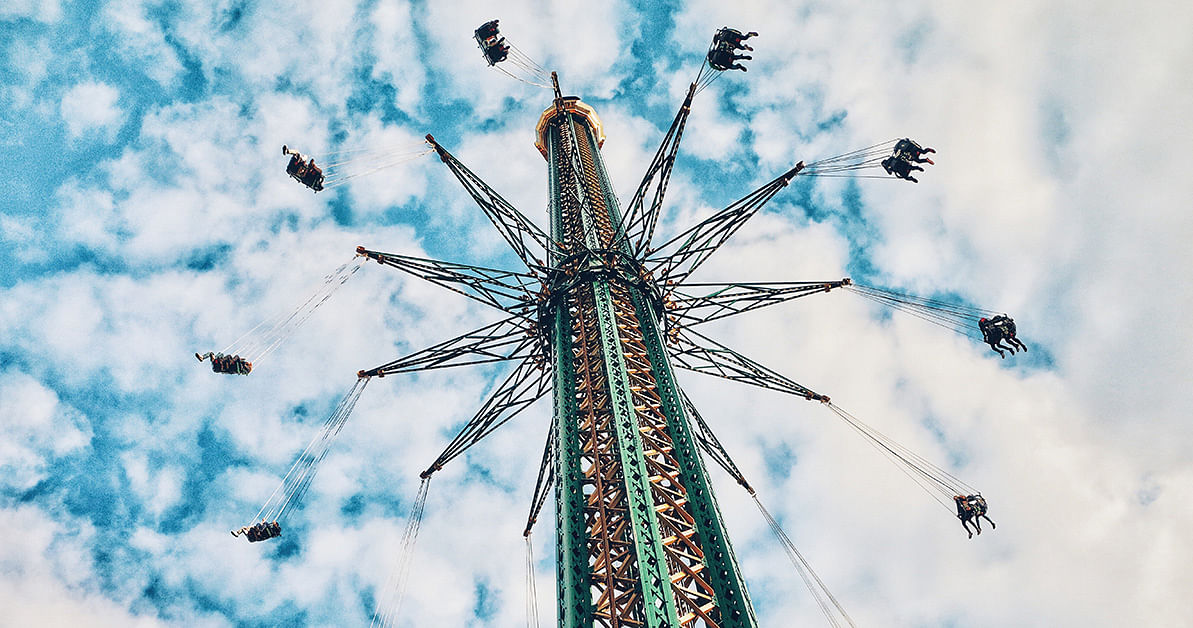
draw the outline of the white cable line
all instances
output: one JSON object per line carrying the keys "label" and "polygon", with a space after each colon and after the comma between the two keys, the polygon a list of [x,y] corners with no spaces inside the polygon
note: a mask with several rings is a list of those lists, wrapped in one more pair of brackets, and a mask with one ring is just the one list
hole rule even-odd
{"label": "white cable line", "polygon": [[782,546],[785,552],[829,623],[834,626],[842,625],[829,607],[830,603],[849,626],[855,626],[851,618],[815,572],[811,565],[798,550],[770,513],[762,504],[756,495],[751,496]]}
{"label": "white cable line", "polygon": [[373,174],[379,171],[416,160],[435,151],[430,149],[417,153],[405,155],[393,161],[382,164],[361,172],[351,173],[336,173],[329,182],[325,176],[324,189],[338,186],[352,179]]}
{"label": "white cable line", "polygon": [[429,485],[429,477],[420,483],[419,491],[412,506],[399,550],[400,556],[393,572],[387,582],[387,587],[392,581],[392,588],[387,591],[373,616],[370,626],[390,627],[398,619],[409,574],[409,569],[423,514]]}

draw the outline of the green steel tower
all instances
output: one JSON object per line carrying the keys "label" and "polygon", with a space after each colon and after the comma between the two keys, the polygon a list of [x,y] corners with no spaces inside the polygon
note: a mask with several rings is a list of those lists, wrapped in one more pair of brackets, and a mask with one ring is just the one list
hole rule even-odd
{"label": "green steel tower", "polygon": [[623,222],[599,150],[602,141],[601,122],[594,111],[576,98],[558,98],[538,124],[538,145],[547,159],[550,185],[551,236],[561,249],[552,253],[545,318],[548,322],[556,425],[558,608],[561,626],[753,626],[757,625],[667,358],[661,326],[665,313],[662,297],[617,227]]}
{"label": "green steel tower", "polygon": [[[241,529],[252,542],[280,535],[279,517],[304,493],[318,464],[368,381],[374,377],[478,364],[513,362],[514,368],[423,474],[403,542],[408,562],[432,475],[538,400],[550,396],[554,406],[525,532],[527,539],[553,489],[555,495],[558,623],[561,628],[755,628],[758,624],[714,495],[704,459],[712,459],[753,496],[754,491],[675,379],[680,370],[710,375],[821,402],[900,466],[924,488],[956,503],[964,526],[963,505],[984,516],[986,504],[978,491],[864,424],[823,396],[697,331],[705,323],[840,287],[964,332],[970,318],[988,311],[836,280],[807,282],[696,282],[692,274],[796,176],[854,176],[858,172],[904,164],[903,179],[927,151],[910,139],[894,140],[807,164],[801,161],[757,189],[669,239],[657,243],[655,234],[669,180],[694,97],[728,69],[741,69],[743,41],[755,35],[725,27],[717,32],[705,60],[635,193],[624,208],[617,201],[601,153],[605,133],[597,113],[577,97],[563,97],[555,72],[548,75],[555,98],[536,123],[535,144],[547,162],[549,229],[541,229],[428,134],[427,143],[475,201],[525,267],[511,271],[357,248],[358,254],[469,297],[504,313],[499,320],[358,374],[358,382],[259,513],[260,521]],[[755,495],[755,502],[830,622],[854,624]],[[476,29],[476,39],[491,66],[508,59],[547,88],[545,72],[499,35],[496,19]],[[528,553],[530,579],[535,569]]]}
{"label": "green steel tower", "polygon": [[536,145],[548,163],[550,233],[540,229],[429,135],[427,142],[475,200],[527,268],[523,271],[507,271],[358,248],[358,253],[470,297],[507,313],[502,320],[358,374],[363,378],[472,364],[513,361],[517,366],[422,476],[424,480],[537,400],[552,395],[554,410],[526,532],[528,536],[553,486],[556,505],[558,615],[560,627],[668,627],[754,628],[758,624],[711,487],[702,452],[728,471],[740,485],[753,492],[675,379],[676,368],[709,374],[826,402],[825,398],[691,329],[698,324],[849,284],[848,280],[757,284],[688,283],[687,277],[803,168],[802,163],[714,215],[659,245],[651,244],[671,170],[698,83],[693,83],[645,176],[624,212],[618,203],[600,153],[605,136],[597,112],[575,97],[563,97],[552,73],[555,99],[536,124]]}

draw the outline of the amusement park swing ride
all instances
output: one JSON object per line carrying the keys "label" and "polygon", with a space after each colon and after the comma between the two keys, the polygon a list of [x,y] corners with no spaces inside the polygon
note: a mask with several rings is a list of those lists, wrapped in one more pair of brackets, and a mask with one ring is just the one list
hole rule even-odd
{"label": "amusement park swing ride", "polygon": [[711,459],[748,492],[831,625],[853,625],[852,620],[788,538],[675,378],[676,371],[690,371],[777,391],[825,406],[959,519],[971,538],[987,513],[986,501],[977,490],[866,424],[833,401],[702,333],[700,325],[811,295],[844,290],[969,336],[976,330],[995,351],[1022,349],[1010,317],[967,305],[856,284],[850,280],[709,283],[690,280],[694,272],[775,196],[799,177],[866,176],[910,180],[934,152],[905,137],[809,163],[801,161],[732,204],[665,241],[654,238],[663,202],[694,97],[729,70],[743,70],[752,33],[720,28],[642,180],[624,209],[615,196],[600,152],[605,132],[595,109],[561,92],[557,75],[541,67],[500,34],[496,20],[476,28],[475,37],[488,64],[514,79],[553,90],[553,99],[536,124],[536,145],[548,165],[550,232],[543,231],[428,134],[422,146],[324,155],[322,168],[310,157],[283,147],[291,159],[286,172],[315,192],[433,152],[448,167],[523,264],[518,270],[501,270],[357,247],[355,259],[339,268],[296,311],[263,323],[220,353],[195,354],[219,373],[246,375],[369,260],[420,278],[501,311],[500,320],[359,373],[356,382],[250,523],[232,533],[255,543],[280,536],[285,517],[303,497],[334,440],[371,379],[429,370],[502,362],[513,363],[512,371],[423,473],[402,541],[402,554],[374,615],[373,624],[392,625],[398,613],[431,477],[539,399],[550,396],[554,407],[524,534],[528,553],[528,624],[538,626],[530,536],[548,497],[554,494],[558,625],[562,627],[756,627],[758,622],[709,479],[705,461]]}

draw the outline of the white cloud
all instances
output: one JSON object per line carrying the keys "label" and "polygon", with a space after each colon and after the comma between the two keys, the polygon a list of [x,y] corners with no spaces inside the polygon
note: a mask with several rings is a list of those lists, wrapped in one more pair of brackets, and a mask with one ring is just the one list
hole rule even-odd
{"label": "white cloud", "polygon": [[[984,489],[999,527],[969,542],[958,525],[820,406],[682,373],[701,409],[768,504],[861,625],[1178,624],[1188,615],[1190,486],[1187,374],[1193,347],[1179,315],[1191,309],[1187,161],[1193,92],[1179,89],[1190,61],[1188,12],[1179,7],[1016,3],[998,7],[770,2],[743,7],[698,1],[676,15],[675,50],[696,54],[722,24],[760,30],[749,72],[725,77],[697,98],[660,229],[671,233],[714,211],[712,196],[742,192],[798,159],[826,157],[902,134],[920,138],[941,151],[920,185],[862,180],[861,216],[874,231],[862,252],[888,282],[922,291],[950,289],[1015,314],[1033,353],[1002,362],[981,347],[911,318],[880,319],[865,301],[838,291],[711,325],[707,333],[829,395],[859,417]],[[226,534],[253,514],[357,371],[494,319],[497,314],[418,280],[370,263],[248,378],[219,377],[192,360],[191,350],[217,349],[261,320],[286,312],[357,245],[418,255],[445,248],[462,262],[509,258],[483,217],[434,158],[315,196],[282,175],[282,142],[318,155],[347,131],[346,145],[405,141],[439,106],[475,105],[471,119],[455,121],[451,150],[537,222],[544,223],[544,163],[532,146],[531,126],[549,98],[483,66],[471,30],[494,16],[483,2],[410,8],[380,2],[245,10],[220,2],[184,5],[161,25],[142,4],[111,4],[105,14],[124,56],[167,89],[178,86],[180,45],[201,67],[211,94],[148,107],[139,134],[118,156],[61,184],[48,227],[7,216],[2,227],[52,252],[82,245],[97,261],[21,279],[0,292],[3,350],[29,360],[28,372],[4,373],[4,463],[14,487],[25,488],[54,472],[53,459],[81,450],[99,420],[116,448],[114,468],[139,516],[123,535],[143,559],[113,593],[89,562],[98,534],[67,514],[22,507],[0,509],[0,528],[28,542],[0,551],[0,605],[26,624],[135,624],[148,579],[216,601],[227,618],[196,612],[190,594],[158,602],[179,626],[264,622],[285,607],[308,610],[311,625],[362,614],[362,595],[385,581],[418,475],[479,404],[498,369],[465,369],[373,381],[286,532],[301,542],[292,556]],[[434,478],[406,614],[419,625],[510,625],[520,622],[521,529],[550,410],[545,401]],[[835,279],[852,260],[845,184],[799,179],[827,216],[809,222],[786,190],[701,271],[703,279]],[[565,90],[596,100],[616,94],[635,41],[658,36],[622,5],[550,9],[517,3],[502,10],[502,30],[531,56],[562,71]],[[721,504],[766,626],[817,613],[745,497],[714,468]],[[600,106],[610,137],[604,154],[624,199],[636,185],[692,74],[664,57],[650,107],[668,112],[658,120],[620,102]],[[114,136],[138,96],[113,80],[77,85],[60,107],[73,136]],[[370,54],[374,79],[394,81],[394,103],[414,124],[347,111]],[[84,419],[43,382],[72,389],[100,382],[115,394],[155,400]],[[205,498],[187,494],[201,433],[231,448],[238,460],[204,485]],[[538,529],[540,604],[550,618],[552,517],[545,512]],[[705,181],[690,157],[725,157],[744,170],[757,155],[757,173]],[[418,204],[441,209],[413,228],[375,226]],[[167,528],[160,519],[181,503],[201,508]],[[30,64],[23,90],[54,73]],[[484,586],[492,620],[472,617]],[[344,228],[331,215],[347,206],[359,225]],[[1013,366],[1047,350],[1054,364]],[[359,494],[360,516],[344,509]]]}
{"label": "white cloud", "polygon": [[76,138],[94,133],[106,141],[112,141],[123,123],[125,115],[123,110],[117,104],[121,93],[114,87],[102,82],[89,82],[76,85],[63,95],[60,106],[60,114],[66,123],[70,135]]}
{"label": "white cloud", "polygon": [[0,18],[12,19],[17,18],[25,18],[48,24],[58,21],[62,17],[61,3],[57,0],[11,0],[0,7]]}
{"label": "white cloud", "polygon": [[7,538],[21,541],[0,545],[0,603],[5,609],[4,622],[11,625],[122,627],[146,627],[163,625],[153,618],[135,615],[121,602],[110,599],[96,587],[89,547],[96,530],[85,522],[47,513],[30,506],[0,509],[0,532]]}
{"label": "white cloud", "polygon": [[152,7],[143,0],[128,2],[113,2],[105,6],[101,15],[108,30],[114,35],[117,47],[153,80],[163,87],[175,86],[183,69],[177,54],[167,41],[163,27],[151,17]]}
{"label": "white cloud", "polygon": [[0,431],[0,484],[13,491],[28,490],[48,476],[55,460],[88,445],[91,438],[90,424],[79,411],[61,402],[56,393],[25,373],[9,371],[0,373]]}

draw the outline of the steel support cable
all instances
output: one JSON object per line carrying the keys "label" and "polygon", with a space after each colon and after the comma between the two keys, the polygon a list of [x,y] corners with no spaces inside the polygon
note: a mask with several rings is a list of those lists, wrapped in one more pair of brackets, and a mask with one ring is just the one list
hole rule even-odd
{"label": "steel support cable", "polygon": [[416,153],[398,156],[391,160],[385,161],[364,171],[356,172],[345,172],[335,171],[331,173],[324,173],[323,184],[324,189],[344,184],[353,179],[370,176],[375,173],[419,159],[434,152],[433,147]]}
{"label": "steel support cable", "polygon": [[782,546],[785,552],[829,623],[836,628],[845,625],[852,627],[856,625],[843,607],[827,587],[771,514],[762,504],[756,495],[752,494],[753,500]]}
{"label": "steel support cable", "polygon": [[997,312],[973,306],[916,296],[868,286],[853,285],[846,287],[852,292],[888,307],[899,310],[964,335],[980,339],[980,333],[975,333],[974,320],[981,317],[993,317]]}
{"label": "steel support cable", "polygon": [[940,485],[932,480],[925,472],[909,464],[895,453],[890,448],[875,440],[868,434],[847,420],[847,424],[865,438],[867,443],[879,453],[893,463],[897,469],[919,487],[931,498],[949,510],[949,503],[943,494],[948,491],[942,491]]}
{"label": "steel support cable", "polygon": [[[948,510],[952,510],[952,498],[957,495],[970,495],[978,492],[975,488],[918,454],[875,429],[867,425],[849,413],[830,402],[825,402],[829,409],[859,433],[865,437],[931,495]],[[945,499],[936,498],[937,494]]]}
{"label": "steel support cable", "polygon": [[851,287],[856,291],[869,293],[911,304],[922,305],[929,308],[960,314],[967,314],[972,316],[993,315],[998,312],[990,310],[958,303],[918,296],[870,286],[855,284]]}
{"label": "steel support cable", "polygon": [[320,153],[320,157],[325,159],[332,156],[377,153],[385,153],[394,152],[398,150],[412,148],[416,146],[425,145],[425,140],[414,141],[391,144],[383,146],[372,146]]}
{"label": "steel support cable", "polygon": [[326,276],[323,281],[303,303],[285,315],[263,321],[242,335],[220,352],[227,355],[239,355],[250,362],[257,363],[275,348],[299,327],[349,279],[363,264],[363,258],[357,256]]}
{"label": "steel support cable", "polygon": [[[427,143],[423,140],[416,143],[364,151],[359,151],[349,154],[345,154],[337,161],[321,164],[321,168],[326,175],[329,171],[346,165],[363,162],[372,162],[386,160],[403,156],[420,154],[427,149]],[[327,154],[321,157],[327,159]]]}
{"label": "steel support cable", "polygon": [[886,300],[861,293],[857,293],[863,297],[890,308],[904,312],[920,319],[965,336],[979,337],[972,333],[969,325],[961,323],[951,318],[926,312],[902,303]]}
{"label": "steel support cable", "polygon": [[537,70],[549,78],[550,72],[544,67],[536,62],[516,45],[511,41],[507,39],[506,42],[510,47],[515,56],[524,60],[531,65]]}
{"label": "steel support cable", "polygon": [[302,500],[318,470],[320,464],[330,449],[331,443],[340,432],[353,411],[358,400],[370,378],[358,378],[350,392],[340,401],[319,436],[315,448],[307,450],[305,458],[301,456],[294,466],[300,470],[292,479],[289,489],[283,491],[285,498],[271,516],[267,513],[267,519],[274,521],[280,520],[286,509]]}
{"label": "steel support cable", "polygon": [[847,162],[824,162],[809,164],[807,168],[809,173],[827,173],[845,171],[866,169],[881,165],[881,163],[888,155],[885,150],[881,153],[873,154],[862,154]]}
{"label": "steel support cable", "polygon": [[262,328],[266,328],[266,334],[288,323],[296,317],[311,304],[317,300],[323,292],[354,260],[342,265],[331,273],[325,276],[324,280],[308,298],[296,308],[285,315],[276,318],[262,321],[239,337],[220,352],[225,354],[236,353],[247,353],[247,349],[262,344],[255,336]]}
{"label": "steel support cable", "polygon": [[696,425],[695,436],[700,447],[723,467],[749,494],[761,512],[817,604],[833,626],[841,626],[830,608],[830,604],[849,626],[854,626],[852,620],[839,602],[816,573],[775,519],[762,505],[756,493],[699,413],[685,392],[681,390],[680,395],[690,421]]}
{"label": "steel support cable", "polygon": [[317,301],[309,302],[309,306],[304,310],[297,310],[287,320],[286,324],[271,331],[272,335],[265,336],[268,344],[257,353],[245,352],[254,356],[249,362],[258,362],[275,349],[311,317],[318,308],[324,303],[353,275],[358,271],[363,264],[363,260],[358,258],[353,265],[328,284],[324,291]]}
{"label": "steel support cable", "polygon": [[526,552],[526,577],[525,575],[526,598],[527,628],[539,628],[540,624],[538,609],[536,581],[535,576],[535,561],[533,551],[533,543],[531,534],[527,533],[525,536]]}
{"label": "steel support cable", "polygon": [[696,92],[698,94],[703,91],[722,77],[725,71],[719,71],[708,67],[709,71],[698,85]]}
{"label": "steel support cable", "polygon": [[881,152],[862,153],[851,157],[847,159],[835,160],[824,160],[808,164],[808,168],[810,172],[829,172],[837,170],[846,170],[863,168],[878,164],[889,155],[885,149]]}
{"label": "steel support cable", "polygon": [[300,500],[317,471],[318,464],[326,454],[334,437],[339,433],[368,382],[367,378],[358,378],[351,389],[339,402],[320,430],[299,455],[279,484],[274,490],[255,516],[251,522],[276,522],[281,518],[288,506]]}
{"label": "steel support cable", "polygon": [[[831,403],[828,398],[810,390],[766,367],[690,329],[684,329],[678,340],[691,346],[681,348],[671,356],[678,367],[775,390],[810,400],[820,400],[849,425],[888,456],[914,479],[916,474],[928,485],[917,483],[931,494],[935,492],[950,498],[958,494],[975,494],[975,490],[967,484]],[[698,337],[715,348],[710,349],[697,345],[689,338],[688,334]],[[687,361],[688,356],[708,362],[711,366]]]}
{"label": "steel support cable", "polygon": [[360,177],[367,176],[375,173],[395,166],[413,161],[434,152],[434,148],[404,156],[361,172],[340,175],[338,172],[329,177],[329,181],[325,179],[324,188],[332,188],[343,184],[350,180]]}
{"label": "steel support cable", "polygon": [[397,564],[386,580],[384,590],[370,623],[370,627],[387,628],[393,626],[398,619],[408,580],[410,567],[425,508],[430,478],[423,478],[412,506],[399,548],[399,554]]}
{"label": "steel support cable", "polygon": [[891,180],[897,180],[889,176],[877,175],[853,175],[831,174],[826,174],[808,173],[800,175],[803,176],[825,178],[853,178],[851,179],[863,178]]}
{"label": "steel support cable", "polygon": [[514,79],[529,85],[547,89],[552,89],[551,86],[540,83],[520,77],[498,65],[491,66],[507,76]]}
{"label": "steel support cable", "polygon": [[810,168],[850,161],[855,161],[860,158],[874,154],[888,153],[898,141],[898,139],[892,139],[859,149],[851,151],[835,156],[810,162],[806,165]]}
{"label": "steel support cable", "polygon": [[549,80],[549,72],[540,66],[523,53],[512,47],[511,52],[506,61],[515,65],[521,69],[529,75],[540,79]]}

